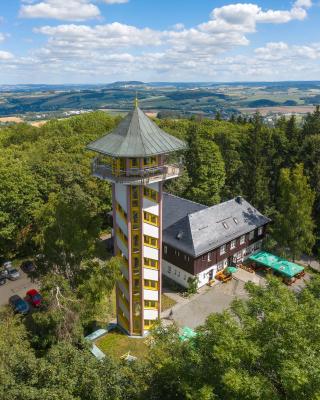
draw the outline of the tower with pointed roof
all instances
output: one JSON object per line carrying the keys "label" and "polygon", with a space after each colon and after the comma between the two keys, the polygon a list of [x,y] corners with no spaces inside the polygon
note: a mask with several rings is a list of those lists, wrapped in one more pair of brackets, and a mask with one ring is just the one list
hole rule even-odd
{"label": "tower with pointed roof", "polygon": [[113,199],[113,229],[115,254],[121,258],[121,278],[117,283],[116,292],[117,296],[117,324],[130,335],[137,336],[143,336],[160,317],[161,309],[161,271],[162,249],[162,187],[164,181],[178,177],[181,173],[181,162],[171,161],[177,153],[185,148],[185,143],[162,130],[142,112],[136,99],[134,108],[120,123],[112,132],[89,144],[87,148],[99,154],[93,161],[93,175],[101,179],[111,182]]}

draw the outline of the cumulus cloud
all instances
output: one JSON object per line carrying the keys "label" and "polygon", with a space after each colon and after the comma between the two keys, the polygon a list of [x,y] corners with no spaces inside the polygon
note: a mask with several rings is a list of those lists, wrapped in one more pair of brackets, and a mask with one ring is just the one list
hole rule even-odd
{"label": "cumulus cloud", "polygon": [[23,18],[48,18],[62,20],[69,20],[80,21],[100,16],[100,12],[97,6],[89,2],[89,0],[43,0],[45,1],[38,2],[34,4],[23,4],[20,10],[19,16]]}
{"label": "cumulus cloud", "polygon": [[11,60],[14,58],[13,54],[9,52],[3,51],[0,50],[0,61],[4,61]]}
{"label": "cumulus cloud", "polygon": [[[47,36],[47,42],[40,48],[35,49],[26,57],[14,60],[13,64],[32,74],[36,69],[38,78],[46,74],[69,77],[65,80],[73,81],[77,78],[84,81],[89,79],[98,81],[119,79],[164,80],[208,80],[275,79],[288,78],[288,70],[292,74],[290,78],[295,80],[295,74],[300,74],[307,58],[311,78],[319,73],[319,44],[304,46],[294,46],[280,41],[268,43],[254,51],[247,50],[248,55],[235,55],[237,48],[248,46],[250,37],[261,23],[276,24],[305,19],[309,8],[312,4],[310,0],[297,0],[289,10],[263,9],[254,3],[238,3],[215,8],[211,13],[208,21],[187,29],[183,24],[177,24],[167,30],[162,31],[149,28],[140,28],[117,22],[92,26],[72,23],[53,26],[48,25],[33,29],[36,33]],[[90,5],[95,0],[42,0],[42,4],[37,0],[27,5],[34,6],[41,4],[60,5],[60,12],[66,2],[69,6],[74,2],[84,5]],[[115,0],[103,1],[110,4]]]}

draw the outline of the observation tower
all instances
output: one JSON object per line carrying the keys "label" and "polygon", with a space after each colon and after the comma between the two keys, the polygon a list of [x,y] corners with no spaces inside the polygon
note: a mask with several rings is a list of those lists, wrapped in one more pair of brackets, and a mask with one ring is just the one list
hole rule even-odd
{"label": "observation tower", "polygon": [[161,129],[141,111],[136,100],[134,109],[126,116],[112,132],[89,144],[86,148],[98,153],[92,164],[92,172],[95,177],[112,183],[113,222],[114,248],[115,255],[121,257],[121,278],[117,283],[116,291],[117,303],[117,323],[131,336],[143,336],[160,317],[161,309],[161,271],[162,249],[162,189],[164,181],[179,177],[182,171],[182,165],[179,159],[179,151],[185,150],[185,143]]}

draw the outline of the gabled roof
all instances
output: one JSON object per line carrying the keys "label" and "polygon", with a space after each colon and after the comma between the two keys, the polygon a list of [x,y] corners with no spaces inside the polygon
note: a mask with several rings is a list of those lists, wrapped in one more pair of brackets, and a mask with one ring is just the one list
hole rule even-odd
{"label": "gabled roof", "polygon": [[119,124],[112,132],[89,144],[87,148],[93,151],[114,157],[145,157],[162,154],[166,154],[185,149],[185,143],[173,136],[165,132],[161,129],[150,119],[143,113],[139,107],[135,107]]}
{"label": "gabled roof", "polygon": [[[236,238],[268,223],[270,219],[264,216],[244,199],[239,197],[211,207],[202,206],[198,204],[193,211],[186,207],[186,200],[177,197],[173,200],[169,194],[166,194],[164,198],[163,211],[164,226],[163,237],[163,241],[193,257],[197,257],[209,251],[217,248],[227,243]],[[171,217],[176,213],[178,214],[176,218]]]}

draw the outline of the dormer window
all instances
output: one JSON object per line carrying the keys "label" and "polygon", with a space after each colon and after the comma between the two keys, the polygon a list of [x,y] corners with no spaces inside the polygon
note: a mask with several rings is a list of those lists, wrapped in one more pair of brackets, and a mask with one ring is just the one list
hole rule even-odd
{"label": "dormer window", "polygon": [[259,227],[258,232],[258,236],[261,236],[263,233],[263,227]]}
{"label": "dormer window", "polygon": [[239,222],[237,218],[235,216],[233,219],[236,224],[240,223]]}
{"label": "dormer window", "polygon": [[225,222],[222,223],[225,229],[228,229],[229,227],[227,223]]}

